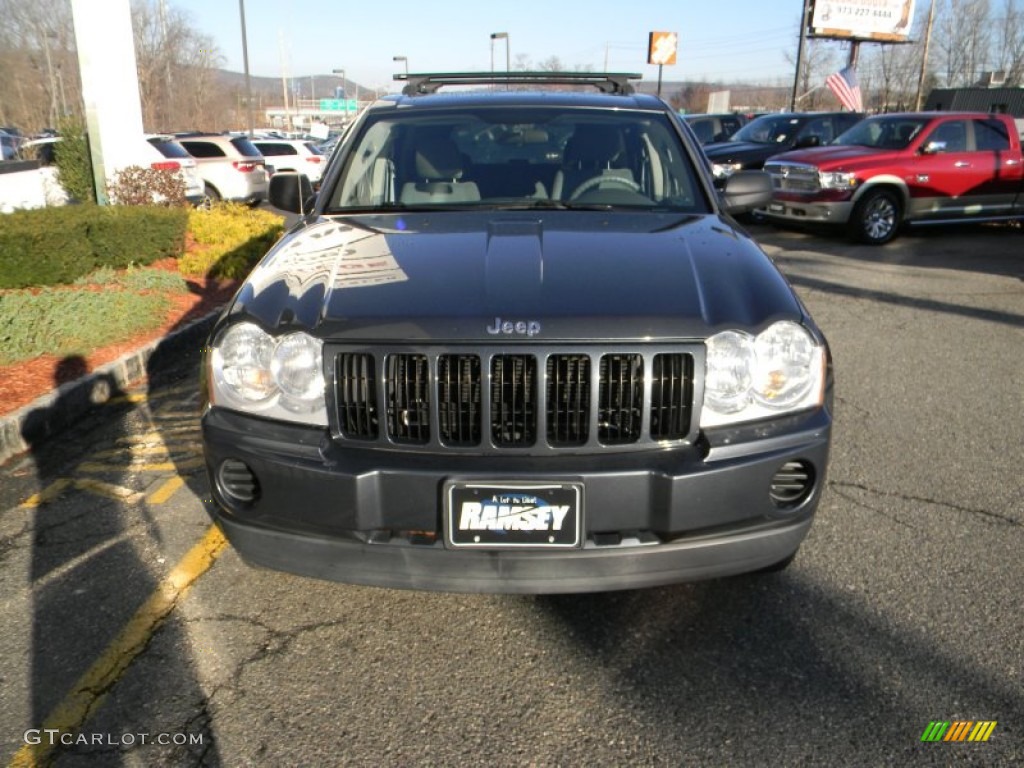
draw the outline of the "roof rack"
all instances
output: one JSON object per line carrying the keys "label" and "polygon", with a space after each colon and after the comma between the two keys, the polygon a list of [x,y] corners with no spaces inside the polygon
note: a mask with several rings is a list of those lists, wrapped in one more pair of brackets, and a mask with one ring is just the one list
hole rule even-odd
{"label": "roof rack", "polygon": [[635,90],[628,80],[640,80],[643,75],[636,73],[558,72],[550,71],[517,71],[510,72],[415,73],[411,74],[399,73],[394,75],[395,81],[407,81],[402,93],[409,96],[432,94],[443,86],[484,85],[581,85],[592,86],[605,93],[630,94]]}

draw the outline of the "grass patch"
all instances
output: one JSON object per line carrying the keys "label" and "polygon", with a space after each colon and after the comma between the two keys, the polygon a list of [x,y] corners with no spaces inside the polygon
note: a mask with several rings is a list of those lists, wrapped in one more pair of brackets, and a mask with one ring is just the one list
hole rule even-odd
{"label": "grass patch", "polygon": [[[171,306],[171,295],[184,292],[188,289],[181,276],[164,270],[146,269],[130,269],[126,271],[101,270],[78,281],[80,285],[69,288],[45,288],[34,290],[12,290],[0,292],[0,365],[8,365],[48,354],[63,356],[71,354],[87,354],[102,346],[121,341],[161,325]],[[90,290],[87,285],[104,287]]]}

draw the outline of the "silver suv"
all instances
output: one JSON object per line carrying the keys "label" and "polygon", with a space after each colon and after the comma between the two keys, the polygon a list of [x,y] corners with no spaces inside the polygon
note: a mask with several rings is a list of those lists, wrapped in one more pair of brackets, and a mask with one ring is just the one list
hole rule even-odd
{"label": "silver suv", "polygon": [[269,176],[266,170],[264,157],[246,136],[236,136],[216,134],[178,134],[177,140],[197,162],[199,173],[203,180],[205,197],[208,202],[216,202],[222,200],[238,202],[255,205],[267,199],[268,183]]}

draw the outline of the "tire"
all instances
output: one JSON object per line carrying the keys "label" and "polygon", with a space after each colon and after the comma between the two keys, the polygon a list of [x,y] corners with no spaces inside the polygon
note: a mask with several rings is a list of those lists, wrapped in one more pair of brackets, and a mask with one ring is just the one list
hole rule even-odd
{"label": "tire", "polygon": [[892,190],[878,189],[867,193],[855,206],[850,222],[850,233],[854,240],[871,245],[882,245],[892,240],[898,233],[902,220],[902,203],[898,194]]}
{"label": "tire", "polygon": [[206,208],[221,201],[221,194],[212,186],[208,184],[204,186],[204,198],[201,207]]}

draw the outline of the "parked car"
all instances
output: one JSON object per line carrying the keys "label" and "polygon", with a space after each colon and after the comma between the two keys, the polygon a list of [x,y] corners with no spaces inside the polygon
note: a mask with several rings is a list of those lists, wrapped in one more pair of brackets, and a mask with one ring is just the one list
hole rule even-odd
{"label": "parked car", "polygon": [[20,135],[9,133],[7,131],[0,129],[0,161],[17,159],[18,149],[24,140]]}
{"label": "parked car", "polygon": [[210,203],[222,200],[256,205],[267,199],[268,176],[264,157],[246,136],[190,133],[186,134],[175,134],[175,138],[197,162],[198,170],[204,182],[205,199]]}
{"label": "parked car", "polygon": [[[144,136],[133,142],[129,155],[134,166],[178,173],[184,182],[186,200],[196,205],[204,199],[203,184],[197,173],[195,161],[168,136]],[[38,162],[42,174],[48,205],[67,203],[68,195],[59,184],[55,162],[56,147],[62,139],[59,135],[24,142],[19,149],[19,158]]]}
{"label": "parked car", "polygon": [[731,136],[728,141],[705,145],[704,150],[711,163],[716,178],[723,179],[738,170],[761,169],[769,157],[791,149],[819,146],[829,142],[862,119],[863,114],[847,112],[811,112],[807,113],[779,113],[762,115],[749,122]]}
{"label": "parked car", "polygon": [[771,159],[765,166],[773,179],[773,201],[765,213],[771,221],[804,224],[844,225],[857,241],[878,245],[895,238],[902,224],[935,224],[1024,219],[1024,160],[1019,133],[1011,116],[982,113],[933,112],[877,115],[864,120],[837,138],[831,146],[785,153]]}
{"label": "parked car", "polygon": [[315,188],[319,183],[327,158],[313,141],[272,138],[255,138],[251,141],[273,167],[274,172],[284,171],[302,173],[308,176]]}
{"label": "parked car", "polygon": [[730,113],[722,114],[699,114],[695,113],[683,115],[683,119],[689,124],[702,145],[726,141],[744,125],[746,120],[743,115]]}
{"label": "parked car", "polygon": [[[807,533],[825,485],[832,422],[830,357],[825,339],[775,264],[730,216],[770,200],[770,181],[764,172],[735,173],[717,193],[697,142],[661,98],[632,92],[632,74],[515,73],[520,90],[486,89],[452,95],[435,92],[448,86],[507,82],[496,74],[410,75],[404,93],[368,106],[339,147],[311,207],[308,178],[280,172],[271,178],[271,203],[303,216],[254,269],[213,328],[202,366],[202,441],[214,502],[209,511],[241,555],[254,564],[345,582],[414,589],[480,592],[580,592],[633,588],[786,567]],[[549,90],[565,83],[595,86],[595,92]]]}
{"label": "parked car", "polygon": [[172,135],[147,135],[147,141],[158,150],[165,160],[152,162],[150,167],[166,170],[179,170],[185,183],[185,196],[187,201],[194,205],[200,205],[205,199],[204,181],[200,175],[196,161]]}

